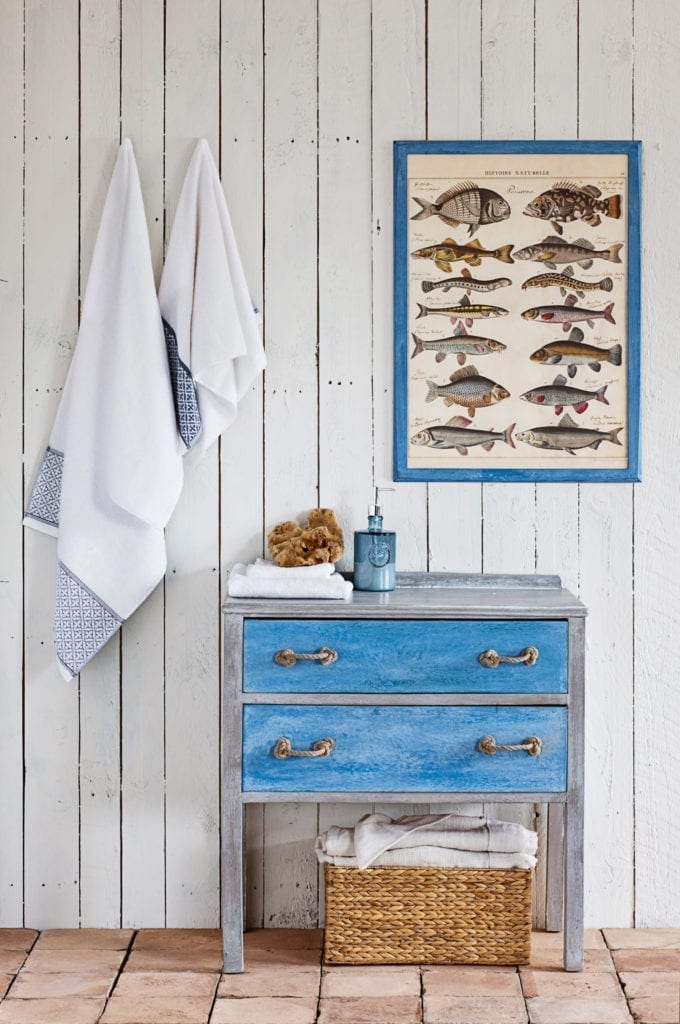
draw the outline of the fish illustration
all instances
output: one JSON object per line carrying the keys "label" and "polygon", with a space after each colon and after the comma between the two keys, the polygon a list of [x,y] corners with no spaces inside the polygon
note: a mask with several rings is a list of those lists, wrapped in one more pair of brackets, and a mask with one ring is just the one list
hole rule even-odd
{"label": "fish illustration", "polygon": [[613,283],[611,277],[606,277],[596,282],[585,281],[574,279],[572,266],[568,266],[563,273],[550,273],[540,274],[530,278],[521,285],[523,290],[535,287],[546,287],[559,286],[562,296],[566,295],[568,290],[574,291],[579,298],[583,299],[585,292],[599,290],[610,292],[613,288]]}
{"label": "fish illustration", "polygon": [[560,224],[581,220],[595,228],[601,223],[600,213],[607,217],[618,219],[621,215],[621,194],[615,194],[600,200],[601,190],[593,185],[580,186],[568,181],[559,181],[552,188],[537,196],[528,204],[523,212],[527,216],[550,221],[554,230],[560,235],[564,232]]}
{"label": "fish illustration", "polygon": [[557,236],[547,236],[543,241],[525,247],[515,252],[514,257],[521,260],[541,262],[551,269],[555,269],[558,264],[576,263],[584,269],[589,269],[595,259],[599,258],[616,263],[622,263],[619,253],[624,243],[617,243],[604,250],[595,250],[593,243],[585,239],[581,238],[572,243],[564,240]]}
{"label": "fish illustration", "polygon": [[573,406],[576,412],[580,414],[586,411],[589,401],[596,400],[609,405],[606,395],[607,385],[596,391],[588,391],[581,388],[567,386],[567,379],[562,375],[558,375],[551,384],[545,385],[531,389],[520,396],[524,400],[531,403],[555,406],[555,415],[560,415],[565,406]]}
{"label": "fish illustration", "polygon": [[464,320],[467,327],[472,327],[474,319],[480,318],[501,317],[507,315],[508,310],[498,306],[479,304],[471,304],[469,298],[465,294],[459,305],[442,307],[430,307],[417,303],[419,311],[416,318],[425,317],[429,315],[448,315],[453,323],[459,319]]}
{"label": "fish illustration", "polygon": [[482,225],[492,224],[508,219],[511,211],[508,202],[495,191],[478,187],[474,182],[468,181],[457,184],[439,196],[434,204],[416,197],[412,198],[421,208],[411,219],[416,221],[426,219],[432,216],[437,216],[453,228],[462,225],[469,225],[469,237]]}
{"label": "fish illustration", "polygon": [[607,304],[604,309],[600,310],[577,307],[575,304],[577,300],[575,295],[569,295],[566,299],[564,305],[539,306],[526,309],[521,314],[523,318],[539,323],[562,323],[564,332],[569,330],[574,322],[585,321],[592,328],[596,319],[603,319],[612,324],[616,323],[612,314],[614,302]]}
{"label": "fish illustration", "polygon": [[546,344],[533,353],[530,357],[532,361],[548,364],[568,364],[568,372],[570,379],[576,375],[578,365],[588,365],[594,372],[600,372],[602,363],[610,363],[615,366],[620,366],[622,359],[622,346],[618,343],[608,349],[583,343],[584,333],[576,326],[571,332],[568,339],[554,341]]}
{"label": "fish illustration", "polygon": [[484,257],[495,258],[502,262],[512,264],[514,261],[511,255],[513,244],[505,245],[493,250],[484,249],[476,239],[466,243],[458,243],[448,237],[438,244],[427,246],[412,252],[411,256],[416,258],[431,259],[440,270],[446,273],[452,273],[451,263],[462,260],[473,266],[480,265]]}
{"label": "fish illustration", "polygon": [[593,429],[578,427],[569,414],[565,414],[557,425],[540,426],[515,433],[516,439],[538,448],[566,451],[575,456],[575,449],[592,448],[597,450],[600,444],[605,440],[618,445],[623,443],[617,438],[623,427],[614,428],[608,432],[600,432]]}
{"label": "fish illustration", "polygon": [[415,357],[425,351],[436,351],[435,359],[438,364],[443,361],[447,355],[456,354],[458,363],[464,365],[468,354],[484,355],[500,352],[506,349],[506,345],[498,341],[466,334],[465,330],[460,323],[454,331],[453,336],[437,340],[422,340],[413,332],[414,349],[411,358]]}
{"label": "fish illustration", "polygon": [[511,280],[505,277],[483,280],[473,278],[468,268],[463,268],[460,278],[448,278],[438,281],[422,281],[422,291],[427,293],[440,288],[446,293],[452,288],[463,288],[476,291],[490,291],[511,285]]}
{"label": "fish illustration", "polygon": [[513,437],[514,423],[500,433],[492,430],[481,430],[470,428],[471,420],[461,416],[456,416],[449,420],[446,424],[433,426],[419,431],[411,437],[411,444],[419,446],[427,446],[440,449],[454,448],[463,456],[468,455],[468,448],[479,445],[486,451],[490,451],[496,441],[502,441],[515,448]]}
{"label": "fish illustration", "polygon": [[467,407],[469,417],[474,417],[475,409],[488,406],[509,397],[510,393],[501,385],[487,378],[480,375],[475,367],[471,365],[460,369],[450,376],[450,383],[438,384],[430,380],[427,381],[428,393],[424,401],[433,402],[437,397],[441,397],[446,405],[458,404]]}

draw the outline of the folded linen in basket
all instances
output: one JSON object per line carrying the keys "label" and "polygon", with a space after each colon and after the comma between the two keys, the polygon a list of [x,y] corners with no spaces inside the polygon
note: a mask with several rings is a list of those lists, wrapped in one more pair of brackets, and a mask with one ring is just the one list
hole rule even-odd
{"label": "folded linen in basket", "polygon": [[228,593],[231,598],[321,599],[342,600],[350,597],[353,587],[352,583],[336,573],[326,578],[301,579],[297,578],[260,578],[248,576],[246,566],[239,563],[231,570],[228,583]]}
{"label": "folded linen in basket", "polygon": [[369,866],[388,850],[405,849],[425,846],[473,852],[510,854],[519,853],[533,855],[537,851],[537,834],[516,823],[452,813],[439,815],[404,816],[394,820],[384,814],[367,814],[352,828],[332,827],[317,838],[316,848],[332,858],[343,857],[356,858],[359,867]]}
{"label": "folded linen in basket", "polygon": [[[371,862],[371,866],[438,867],[514,869],[530,869],[536,866],[536,857],[528,853],[519,852],[511,853],[502,853],[462,850],[428,846],[418,846],[413,848],[389,850],[383,853]],[[319,863],[328,863],[337,867],[347,867],[364,868],[369,865],[360,865],[357,857],[330,856],[317,847],[316,852]]]}
{"label": "folded linen in basket", "polygon": [[274,562],[258,558],[255,562],[246,566],[246,575],[251,578],[268,579],[295,580],[328,579],[335,573],[334,563],[323,563],[316,565],[289,567],[278,566]]}

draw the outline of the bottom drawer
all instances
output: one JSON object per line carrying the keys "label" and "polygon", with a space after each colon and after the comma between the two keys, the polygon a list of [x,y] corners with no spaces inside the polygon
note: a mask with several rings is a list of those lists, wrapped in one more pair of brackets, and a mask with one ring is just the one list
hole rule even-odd
{"label": "bottom drawer", "polygon": [[[452,706],[245,705],[243,723],[243,791],[293,792],[352,791],[363,792],[565,792],[566,786],[568,708],[564,707]],[[315,742],[329,737],[335,744],[327,757],[291,756],[281,760],[273,754],[276,743],[285,736],[294,750],[311,751]],[[523,751],[485,753],[479,749],[480,740],[491,735],[498,745],[519,744],[531,736],[541,738],[541,752],[535,756]]]}

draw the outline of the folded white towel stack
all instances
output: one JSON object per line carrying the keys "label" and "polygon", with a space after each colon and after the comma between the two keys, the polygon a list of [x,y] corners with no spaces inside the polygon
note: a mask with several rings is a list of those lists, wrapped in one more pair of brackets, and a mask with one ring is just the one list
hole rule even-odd
{"label": "folded white towel stack", "polygon": [[319,862],[342,866],[365,868],[371,865],[428,866],[498,868],[533,868],[536,863],[537,835],[517,823],[456,814],[407,816],[394,820],[384,814],[367,814],[352,828],[332,827],[317,837],[315,848]]}
{"label": "folded white towel stack", "polygon": [[270,561],[258,558],[255,562],[246,566],[246,575],[251,578],[284,580],[296,580],[329,579],[335,572],[335,567],[333,563],[322,563],[317,565],[293,567],[281,567]]}
{"label": "folded white towel stack", "polygon": [[238,405],[265,365],[265,357],[256,315],[252,305],[217,169],[207,142],[203,139],[197,145],[187,171],[174,219],[158,296],[164,325],[174,389],[178,430],[186,446],[202,454],[235,419]]}
{"label": "folded white towel stack", "polygon": [[62,675],[72,678],[97,653],[157,585],[166,568],[164,529],[180,494],[183,472],[162,323],[156,294],[142,194],[131,142],[124,140],[115,165],[92,258],[77,343],[51,436],[26,510],[26,525],[57,536],[58,574],[55,628],[57,654]]}
{"label": "folded white towel stack", "polygon": [[230,597],[239,598],[325,599],[348,599],[352,592],[353,584],[334,571],[334,566],[326,565],[292,568],[279,567],[259,559],[258,562],[251,565],[236,564],[230,572],[228,583],[228,593]]}

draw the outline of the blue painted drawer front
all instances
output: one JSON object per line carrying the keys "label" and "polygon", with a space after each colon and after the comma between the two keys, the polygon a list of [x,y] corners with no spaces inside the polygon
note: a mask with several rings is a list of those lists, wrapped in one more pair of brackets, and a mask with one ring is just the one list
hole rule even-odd
{"label": "blue painted drawer front", "polygon": [[[393,692],[563,693],[567,691],[567,622],[560,620],[471,621],[429,620],[260,620],[244,622],[244,691],[279,692]],[[277,650],[290,648],[298,652],[314,652],[325,646],[338,650],[338,661],[326,666],[314,661],[299,661],[292,667],[284,667],[273,661]],[[503,664],[491,670],[478,662],[479,653],[491,649],[502,655],[516,655],[530,645],[539,648],[539,658],[533,666]]]}
{"label": "blue painted drawer front", "polygon": [[[566,789],[567,740],[567,707],[366,706],[244,705],[243,740],[243,791],[303,791],[562,792]],[[331,737],[337,746],[328,757],[276,759],[272,750],[279,737],[288,737],[294,749],[310,749],[316,740]],[[484,735],[492,735],[498,744],[519,743],[534,735],[543,739],[543,750],[537,757],[521,752],[504,752],[488,755],[477,751],[477,744]]]}

